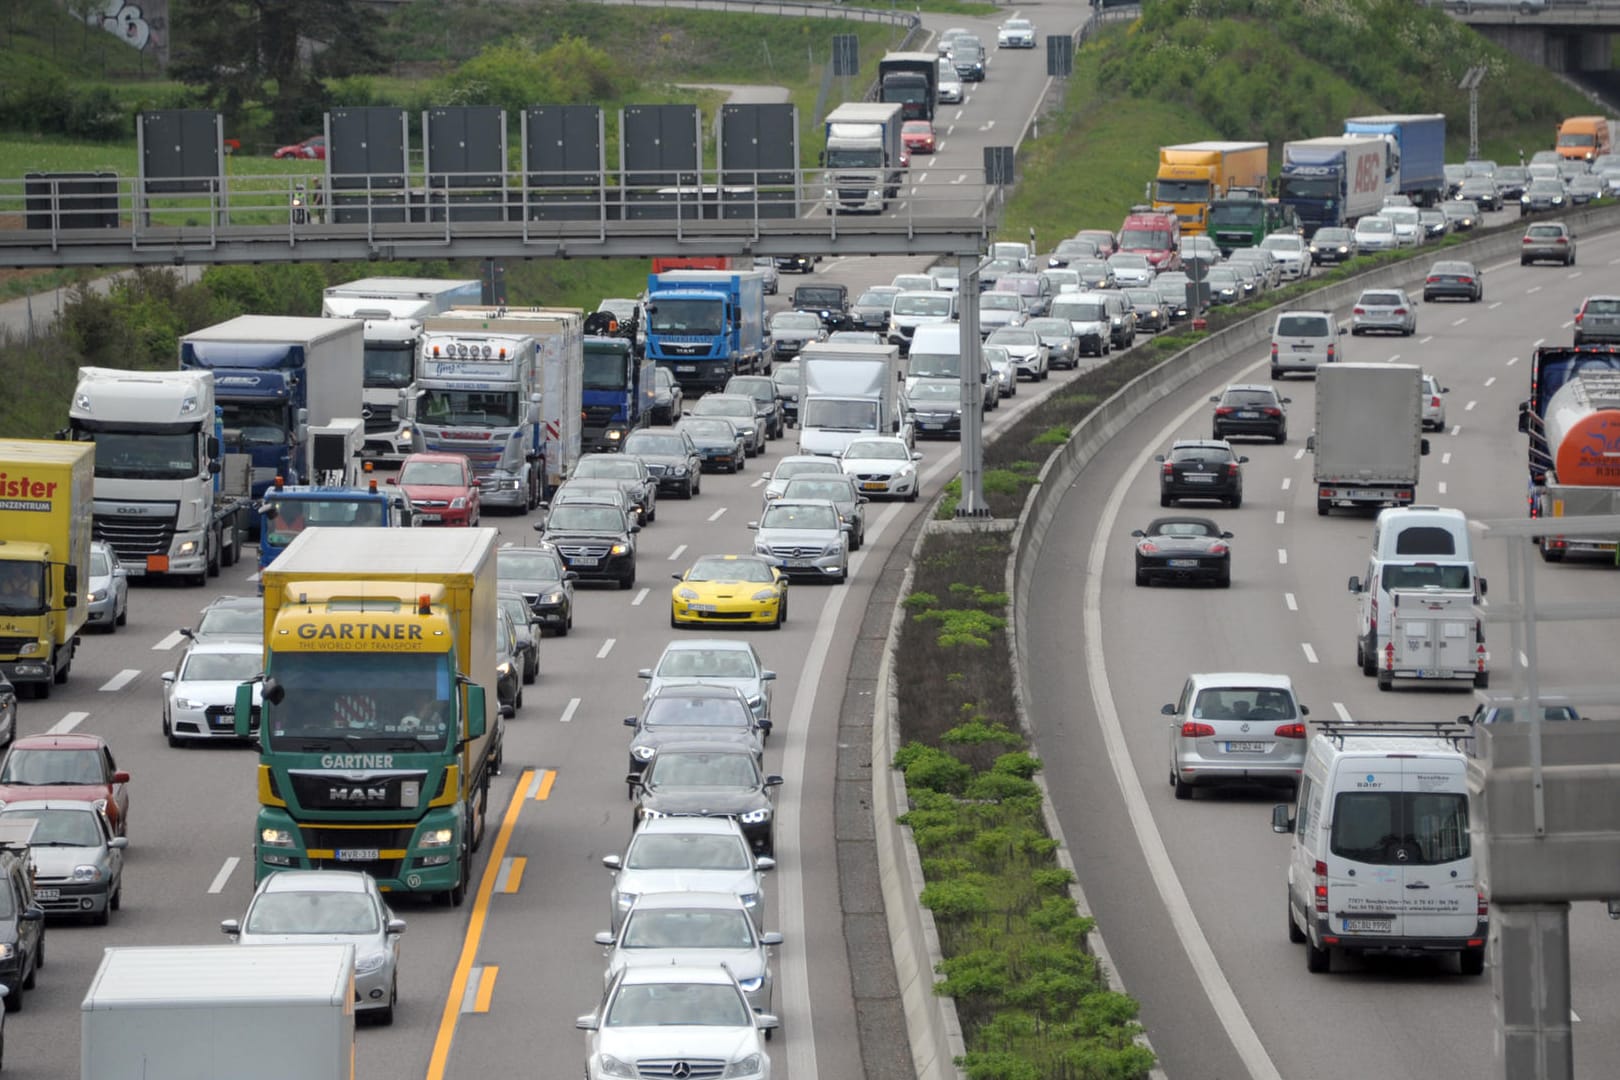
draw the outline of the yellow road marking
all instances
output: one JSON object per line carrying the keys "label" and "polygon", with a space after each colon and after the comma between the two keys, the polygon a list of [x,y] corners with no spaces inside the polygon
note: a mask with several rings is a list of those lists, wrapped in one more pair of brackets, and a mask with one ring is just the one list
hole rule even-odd
{"label": "yellow road marking", "polygon": [[487,965],[483,967],[473,1011],[477,1013],[488,1013],[499,968],[494,965]]}
{"label": "yellow road marking", "polygon": [[504,891],[508,894],[514,894],[518,892],[526,866],[526,857],[513,857],[508,867]]}
{"label": "yellow road marking", "polygon": [[495,882],[515,825],[525,800],[521,794],[527,790],[533,774],[533,770],[525,770],[519,780],[494,841],[474,900],[462,949],[448,992],[426,1074],[427,1080],[443,1080],[461,1006],[480,943]]}
{"label": "yellow road marking", "polygon": [[534,797],[536,801],[544,801],[548,799],[550,793],[556,777],[556,770],[545,770],[542,775],[539,788]]}

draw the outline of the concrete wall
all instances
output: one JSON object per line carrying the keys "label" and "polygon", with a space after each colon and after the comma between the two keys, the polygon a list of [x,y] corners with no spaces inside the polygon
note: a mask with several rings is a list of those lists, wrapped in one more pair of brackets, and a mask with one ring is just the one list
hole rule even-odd
{"label": "concrete wall", "polygon": [[1474,27],[1481,34],[1521,59],[1556,72],[1609,70],[1613,67],[1610,32],[1598,29],[1543,27],[1527,24],[1508,25],[1478,25]]}

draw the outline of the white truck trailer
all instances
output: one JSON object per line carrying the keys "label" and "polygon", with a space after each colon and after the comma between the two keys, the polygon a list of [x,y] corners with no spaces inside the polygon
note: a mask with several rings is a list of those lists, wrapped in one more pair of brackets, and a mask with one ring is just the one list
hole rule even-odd
{"label": "white truck trailer", "polygon": [[870,435],[903,435],[906,423],[904,401],[905,372],[896,346],[813,343],[805,347],[800,359],[802,374],[799,422],[799,453],[838,456],[855,437]]}

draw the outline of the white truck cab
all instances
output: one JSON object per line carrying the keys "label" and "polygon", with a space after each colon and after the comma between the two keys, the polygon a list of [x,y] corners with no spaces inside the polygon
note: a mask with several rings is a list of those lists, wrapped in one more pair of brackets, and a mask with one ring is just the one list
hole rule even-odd
{"label": "white truck cab", "polygon": [[1472,731],[1465,723],[1398,722],[1322,723],[1309,744],[1296,802],[1273,807],[1272,830],[1293,836],[1287,872],[1288,935],[1291,941],[1305,945],[1307,971],[1328,974],[1336,955],[1373,953],[1410,956],[1456,952],[1462,975],[1483,973],[1488,932],[1488,904],[1477,880],[1469,828],[1470,801],[1466,757],[1458,743]]}

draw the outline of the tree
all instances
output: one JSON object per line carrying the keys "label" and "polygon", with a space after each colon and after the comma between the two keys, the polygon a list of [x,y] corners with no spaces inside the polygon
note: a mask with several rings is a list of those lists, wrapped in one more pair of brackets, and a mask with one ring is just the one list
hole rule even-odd
{"label": "tree", "polygon": [[363,11],[358,0],[176,0],[171,26],[176,30],[169,75],[184,83],[203,88],[208,101],[224,114],[228,129],[243,130],[251,110],[263,108],[269,111],[269,131],[277,141],[290,142],[309,134],[331,102],[322,79],[379,70],[382,63],[372,17]]}

